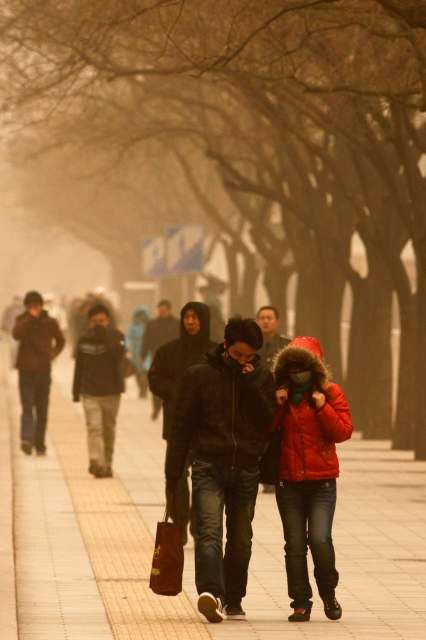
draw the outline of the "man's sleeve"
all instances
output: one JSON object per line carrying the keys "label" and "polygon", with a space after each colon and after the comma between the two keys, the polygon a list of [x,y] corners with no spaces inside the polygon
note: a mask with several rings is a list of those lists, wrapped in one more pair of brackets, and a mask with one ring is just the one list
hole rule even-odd
{"label": "man's sleeve", "polygon": [[152,324],[150,320],[147,325],[145,333],[142,339],[142,343],[141,348],[140,357],[142,361],[146,361],[145,360],[147,356],[152,350],[151,344],[152,338]]}
{"label": "man's sleeve", "polygon": [[57,357],[63,349],[65,345],[65,338],[63,332],[62,332],[58,323],[56,320],[53,320],[54,325],[53,336],[55,341],[55,345],[53,349],[53,358]]}
{"label": "man's sleeve", "polygon": [[[271,372],[265,368],[262,367],[260,371],[256,371],[253,376],[250,374],[243,374],[243,384],[245,388],[245,392],[250,413],[258,429],[266,431],[270,426],[273,420],[276,409],[275,390],[275,383]],[[245,375],[248,376],[244,379]]]}
{"label": "man's sleeve", "polygon": [[80,398],[81,383],[82,373],[82,359],[81,352],[79,348],[79,342],[76,348],[76,354],[75,361],[73,382],[72,393],[74,402],[78,402]]}
{"label": "man's sleeve", "polygon": [[171,435],[169,442],[168,451],[166,461],[166,479],[168,484],[176,484],[184,470],[191,443],[199,424],[200,402],[197,367],[190,367],[185,373],[182,382],[180,392],[178,397]]}
{"label": "man's sleeve", "polygon": [[125,339],[123,334],[119,331],[111,329],[105,330],[104,343],[111,354],[118,359],[124,355],[125,351]]}
{"label": "man's sleeve", "polygon": [[168,366],[169,356],[168,358],[169,351],[163,347],[160,347],[156,353],[152,364],[149,370],[148,375],[149,387],[152,393],[164,400],[169,399],[173,395],[176,382],[170,375]]}
{"label": "man's sleeve", "polygon": [[20,316],[16,319],[12,334],[14,339],[19,341],[27,335],[30,331],[33,325],[36,320],[31,315],[26,313],[26,314]]}

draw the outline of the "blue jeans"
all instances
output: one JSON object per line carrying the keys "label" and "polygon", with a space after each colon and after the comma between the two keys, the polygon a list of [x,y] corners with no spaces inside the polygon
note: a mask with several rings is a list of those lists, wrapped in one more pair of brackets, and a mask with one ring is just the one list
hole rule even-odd
{"label": "blue jeans", "polygon": [[324,598],[333,594],[338,582],[339,575],[335,567],[335,554],[331,534],[336,502],[336,479],[314,481],[292,482],[283,481],[277,487],[276,496],[278,507],[283,525],[285,544],[284,549],[288,588],[288,594],[293,601],[291,607],[311,608],[312,591],[309,580],[307,562],[307,550],[309,544],[314,564],[314,574],[320,596]]}
{"label": "blue jeans", "polygon": [[32,445],[40,452],[44,452],[46,448],[45,443],[45,437],[47,422],[48,408],[51,378],[50,372],[33,372],[19,370],[19,390],[22,409],[21,422],[21,440],[26,441]]}
{"label": "blue jeans", "polygon": [[[252,526],[258,489],[259,471],[257,467],[249,470],[224,468],[218,464],[197,459],[192,464],[193,509],[195,524],[195,576],[197,590],[199,594],[205,591],[209,592],[228,603],[238,603],[246,594],[249,561],[251,556]],[[226,538],[225,553],[223,557],[223,515],[225,510],[226,520]]]}

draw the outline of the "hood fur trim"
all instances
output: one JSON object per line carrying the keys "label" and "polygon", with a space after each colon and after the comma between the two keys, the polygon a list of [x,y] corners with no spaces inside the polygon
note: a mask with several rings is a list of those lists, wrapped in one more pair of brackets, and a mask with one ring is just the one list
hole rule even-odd
{"label": "hood fur trim", "polygon": [[330,381],[331,377],[330,371],[323,361],[310,351],[290,344],[277,354],[274,362],[273,371],[277,386],[290,386],[290,370],[296,368],[300,370],[308,370],[312,372],[313,376],[313,385],[318,389],[324,389]]}

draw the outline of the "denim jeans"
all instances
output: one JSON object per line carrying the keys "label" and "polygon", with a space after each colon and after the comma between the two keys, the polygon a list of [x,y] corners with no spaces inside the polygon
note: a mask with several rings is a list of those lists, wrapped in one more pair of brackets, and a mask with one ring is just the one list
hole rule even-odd
{"label": "denim jeans", "polygon": [[309,582],[307,562],[307,550],[309,544],[314,564],[314,574],[320,596],[333,595],[338,582],[339,575],[335,567],[335,554],[331,534],[336,502],[336,479],[296,482],[281,482],[277,487],[276,496],[278,507],[283,525],[285,544],[284,549],[288,588],[288,594],[293,601],[291,607],[311,608],[312,589]]}
{"label": "denim jeans", "polygon": [[[205,591],[209,592],[228,603],[239,602],[246,594],[249,561],[251,556],[252,536],[252,521],[254,516],[256,499],[258,490],[259,470],[255,468],[249,470],[225,468],[210,461],[196,459],[192,466],[193,507],[196,530],[195,535],[195,576],[197,590],[199,594]],[[225,552],[223,556],[223,515],[225,511],[226,521],[226,539]]]}
{"label": "denim jeans", "polygon": [[27,442],[36,447],[37,451],[41,452],[45,451],[45,436],[47,424],[48,406],[51,381],[51,377],[50,372],[34,372],[19,370],[19,390],[22,409],[21,422],[21,440]]}

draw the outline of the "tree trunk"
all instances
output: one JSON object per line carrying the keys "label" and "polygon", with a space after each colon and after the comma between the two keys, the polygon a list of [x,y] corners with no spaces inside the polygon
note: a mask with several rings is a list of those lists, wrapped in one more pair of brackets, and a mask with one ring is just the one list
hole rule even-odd
{"label": "tree trunk", "polygon": [[344,277],[334,261],[326,253],[320,240],[314,241],[311,237],[304,238],[302,249],[294,248],[298,273],[298,279],[296,301],[296,320],[295,331],[296,335],[312,335],[318,338],[323,346],[326,359],[332,369],[336,380],[340,381],[342,377],[341,328],[341,313],[345,281]]}
{"label": "tree trunk", "polygon": [[287,291],[287,286],[290,278],[293,272],[293,269],[282,268],[278,270],[271,267],[267,267],[264,273],[263,279],[264,285],[268,293],[270,304],[278,309],[281,321],[281,332],[288,336]]}
{"label": "tree trunk", "polygon": [[397,402],[393,435],[392,448],[396,450],[412,450],[414,446],[415,426],[415,403],[416,399],[415,382],[416,337],[415,299],[410,295],[402,297],[398,296],[399,304],[401,333],[400,338],[398,381]]}
{"label": "tree trunk", "polygon": [[353,299],[346,387],[356,427],[362,432],[365,439],[385,439],[391,437],[392,409],[392,379],[391,334],[392,286],[385,266],[377,255],[370,250],[368,255],[369,263],[369,273],[367,277],[359,280],[357,285],[352,284]]}
{"label": "tree trunk", "polygon": [[229,286],[229,304],[230,314],[233,315],[238,310],[238,295],[239,279],[238,268],[237,255],[231,244],[224,243],[224,251],[226,258],[228,270]]}
{"label": "tree trunk", "polygon": [[256,266],[255,257],[247,253],[243,255],[244,261],[244,271],[242,279],[241,293],[240,294],[237,308],[240,314],[246,317],[253,317],[256,312],[255,307],[255,292],[259,271]]}
{"label": "tree trunk", "polygon": [[415,442],[414,444],[416,460],[426,460],[426,404],[424,396],[425,369],[426,367],[426,238],[420,243],[420,247],[415,245],[417,273],[417,317],[415,373]]}

